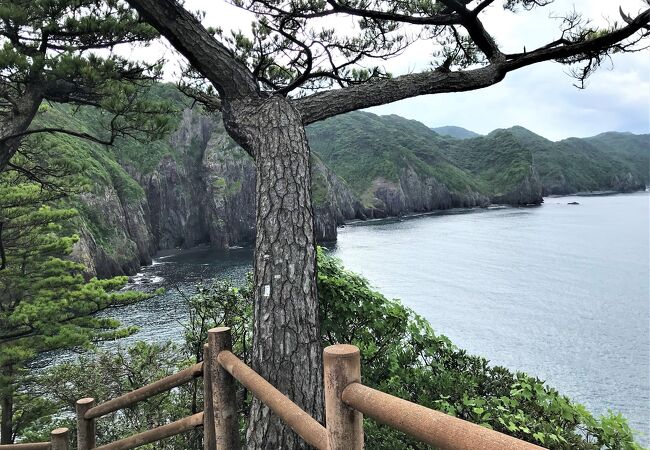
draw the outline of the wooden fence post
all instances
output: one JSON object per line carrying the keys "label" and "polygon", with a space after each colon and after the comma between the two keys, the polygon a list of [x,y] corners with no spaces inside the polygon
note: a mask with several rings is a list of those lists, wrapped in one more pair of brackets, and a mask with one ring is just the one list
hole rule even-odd
{"label": "wooden fence post", "polygon": [[221,365],[217,359],[220,352],[225,350],[232,351],[231,330],[227,327],[219,327],[208,330],[209,361],[210,375],[209,373],[212,395],[212,406],[214,419],[213,424],[217,450],[240,450],[239,427],[236,400],[235,380]]}
{"label": "wooden fence post", "polygon": [[50,435],[50,450],[70,450],[70,441],[69,430],[66,428],[57,428],[56,430],[52,430],[52,432]]}
{"label": "wooden fence post", "polygon": [[206,342],[203,349],[203,378],[204,416],[203,432],[204,446],[204,450],[217,450],[216,445],[214,421],[213,402],[212,386],[210,374],[210,353],[209,346]]}
{"label": "wooden fence post", "polygon": [[95,406],[95,400],[92,398],[82,398],[76,402],[77,424],[77,432],[78,450],[88,450],[93,449],[96,445],[96,434],[95,419],[86,419],[85,414],[88,410]]}
{"label": "wooden fence post", "polygon": [[364,447],[363,424],[363,418],[362,414],[343,403],[341,396],[344,389],[351,383],[360,383],[360,351],[355,345],[332,345],[324,349],[324,377],[326,420],[326,426],[328,438],[328,450],[360,450]]}

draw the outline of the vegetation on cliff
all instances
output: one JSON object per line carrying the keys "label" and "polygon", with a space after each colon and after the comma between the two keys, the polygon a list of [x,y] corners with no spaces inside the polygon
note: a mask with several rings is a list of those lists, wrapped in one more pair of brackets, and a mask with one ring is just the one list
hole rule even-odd
{"label": "vegetation on cliff", "polygon": [[479,134],[461,127],[453,126],[444,126],[442,127],[437,127],[431,129],[439,135],[460,139],[467,139],[481,136]]}
{"label": "vegetation on cliff", "polygon": [[561,194],[569,194],[578,192],[603,191],[629,192],[644,189],[650,182],[650,135],[639,135],[611,132],[584,139],[571,138],[556,142],[552,142],[521,127],[514,127],[506,131],[512,135],[516,141],[529,150],[533,156],[535,167],[542,183],[544,195]]}
{"label": "vegetation on cliff", "polygon": [[364,112],[354,112],[311,125],[307,130],[312,148],[337,175],[347,182],[366,207],[371,208],[387,183],[396,192],[408,190],[408,185],[403,180],[409,172],[425,180],[434,180],[445,186],[459,198],[473,192],[488,197],[492,202],[516,205],[541,203],[542,195],[575,193],[585,191],[610,190],[624,192],[642,189],[650,182],[650,136],[625,133],[607,133],[591,138],[583,139],[573,138],[558,142],[552,142],[521,127],[494,131],[488,135],[458,139],[442,136],[418,122],[395,116],[379,116]]}
{"label": "vegetation on cliff", "polygon": [[479,187],[473,177],[461,170],[440,152],[437,144],[441,138],[420,122],[405,119],[398,116],[380,116],[363,112],[354,112],[311,125],[307,130],[311,147],[336,174],[348,183],[367,207],[372,207],[376,196],[376,181],[381,180],[397,186],[407,170],[424,180],[435,180],[450,191],[461,195],[466,192],[478,192]]}
{"label": "vegetation on cliff", "polygon": [[517,205],[538,204],[543,201],[541,184],[537,174],[532,154],[528,148],[518,142],[510,133],[496,131],[485,137],[467,139],[458,144],[452,143],[443,147],[443,152],[458,165],[476,177],[483,190],[489,192],[492,202]]}
{"label": "vegetation on cliff", "polygon": [[[490,202],[518,205],[541,202],[541,195],[596,190],[631,190],[643,188],[648,181],[648,137],[614,132],[587,139],[570,139],[555,143],[518,127],[464,140],[441,136],[419,122],[395,116],[379,116],[363,112],[355,112],[310,125],[307,130],[312,148],[312,190],[318,239],[334,240],[337,225],[351,219],[397,215],[441,209],[486,205]],[[84,167],[81,183],[86,189],[71,203],[80,213],[76,227],[81,239],[75,247],[75,257],[86,265],[90,273],[104,276],[133,273],[159,249],[192,246],[207,242],[217,247],[249,244],[254,236],[254,169],[252,159],[227,136],[219,117],[195,107],[172,85],[157,84],[149,88],[148,99],[173,111],[168,120],[170,137],[146,143],[130,138],[118,138],[111,148],[65,135],[43,135],[32,145],[55,148],[53,155],[63,162],[73,160]],[[102,119],[97,109],[43,106],[35,121],[39,126],[67,124],[83,133],[102,134]]]}

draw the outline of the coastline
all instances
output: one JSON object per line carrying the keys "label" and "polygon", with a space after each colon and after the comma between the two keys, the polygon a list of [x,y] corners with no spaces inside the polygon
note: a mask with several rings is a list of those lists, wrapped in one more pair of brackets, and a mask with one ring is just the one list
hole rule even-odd
{"label": "coastline", "polygon": [[608,196],[619,195],[634,194],[642,192],[649,192],[647,187],[646,189],[641,189],[634,191],[625,192],[609,190],[597,191],[585,191],[569,194],[555,194],[544,196],[544,198],[572,197],[574,196],[581,197],[587,197]]}
{"label": "coastline", "polygon": [[[533,208],[543,207],[544,203],[541,204],[536,204],[517,206],[505,204],[492,204],[485,206],[480,206],[465,208],[453,208],[441,210],[435,210],[423,212],[415,212],[402,215],[370,219],[356,219],[345,221],[341,224],[337,226],[337,230],[349,226],[360,226],[384,223],[392,223],[424,217],[478,213],[506,209]],[[190,254],[195,251],[210,250],[209,244],[200,244],[200,245],[185,249],[181,248],[163,249],[156,252],[153,256],[151,264],[141,266],[146,267],[155,264],[156,260],[163,259],[181,254]],[[640,190],[631,192],[607,191],[591,191],[568,194],[556,194],[544,196],[544,198],[552,199],[566,197],[593,197],[637,194],[643,192],[649,192],[646,190]],[[235,246],[218,250],[221,252],[227,252],[231,250],[248,249],[253,249],[254,245],[248,246]],[[336,240],[318,241],[318,245],[335,244]]]}

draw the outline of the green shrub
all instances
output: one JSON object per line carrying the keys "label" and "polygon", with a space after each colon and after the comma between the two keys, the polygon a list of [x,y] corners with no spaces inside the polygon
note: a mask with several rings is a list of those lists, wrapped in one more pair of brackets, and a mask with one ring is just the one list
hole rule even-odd
{"label": "green shrub", "polygon": [[[639,449],[626,420],[620,415],[613,414],[597,419],[582,406],[544,385],[543,381],[522,373],[514,373],[503,367],[491,366],[485,358],[470,355],[453,345],[447,337],[436,334],[426,320],[396,300],[390,300],[371,288],[365,278],[344,269],[340,261],[318,250],[318,286],[323,347],[337,343],[349,343],[359,347],[362,359],[362,380],[364,384],[399,397],[552,449]],[[245,287],[239,289],[228,282],[218,281],[211,287],[203,287],[190,303],[191,309],[208,311],[195,316],[203,330],[196,338],[195,348],[205,340],[205,330],[215,325],[232,324],[239,332],[233,337],[239,351],[250,349],[252,340],[252,290],[250,277]],[[396,431],[365,419],[366,447],[381,450],[423,449],[428,447]],[[244,359],[249,359],[250,353],[245,351]]]}

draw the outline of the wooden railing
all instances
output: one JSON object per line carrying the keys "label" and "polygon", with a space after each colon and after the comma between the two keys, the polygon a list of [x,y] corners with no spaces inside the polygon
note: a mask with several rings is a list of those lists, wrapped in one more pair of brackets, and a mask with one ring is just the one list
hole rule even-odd
{"label": "wooden railing", "polygon": [[5,450],[69,450],[69,428],[57,428],[51,432],[50,438],[50,442],[15,444],[10,444],[0,445],[0,449]]}
{"label": "wooden railing", "polygon": [[[205,450],[237,450],[241,448],[237,407],[235,381],[239,382],[268,407],[310,445],[320,450],[361,450],[364,446],[363,415],[407,434],[427,444],[443,450],[533,450],[541,447],[390,395],[361,384],[360,349],[351,345],[333,345],[324,349],[324,377],[326,420],[324,427],[232,353],[230,328],[221,327],[208,330],[208,342],[204,347],[204,361],[189,368],[97,406],[92,398],[79,399],[76,405],[78,450],[126,450],[162,440],[202,426]],[[191,381],[201,375],[204,379],[204,411],[168,424],[104,445],[97,447],[95,424],[96,419]],[[48,443],[1,445],[0,450],[68,450],[68,429],[59,429],[52,432],[52,440]]]}

